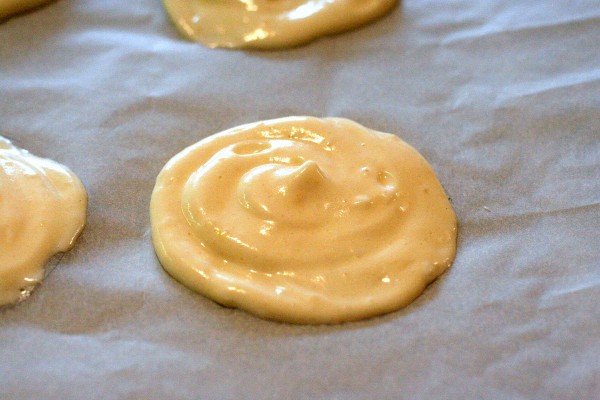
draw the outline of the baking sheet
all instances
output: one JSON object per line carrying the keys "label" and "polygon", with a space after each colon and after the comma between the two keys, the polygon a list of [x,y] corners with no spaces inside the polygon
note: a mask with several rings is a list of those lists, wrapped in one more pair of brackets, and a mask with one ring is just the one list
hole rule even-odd
{"label": "baking sheet", "polygon": [[[165,16],[159,1],[59,0],[41,9],[0,23],[0,132],[24,148],[70,166],[84,182],[90,194],[88,225],[74,250],[68,253],[28,301],[0,312],[0,399],[119,398],[391,399],[407,398],[584,399],[600,398],[600,56],[600,4],[596,1],[404,1],[391,15],[368,27],[290,50],[271,52],[210,50],[180,38]],[[460,222],[459,248],[454,266],[408,308],[379,318],[336,326],[296,326],[263,321],[240,311],[223,308],[181,286],[161,270],[150,243],[148,205],[155,177],[167,160],[179,150],[213,133],[242,123],[290,115],[341,116],[375,129],[398,134],[427,157],[451,197]]]}

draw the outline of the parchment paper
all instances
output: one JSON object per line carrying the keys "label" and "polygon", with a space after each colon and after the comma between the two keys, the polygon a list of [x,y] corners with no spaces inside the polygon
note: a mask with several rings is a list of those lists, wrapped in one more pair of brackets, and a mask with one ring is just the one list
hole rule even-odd
{"label": "parchment paper", "polygon": [[[159,1],[60,0],[41,9],[0,23],[0,132],[24,148],[70,166],[86,184],[90,197],[88,226],[73,251],[67,254],[28,301],[0,312],[0,399],[178,399],[195,398],[218,399],[475,399],[600,399],[600,3],[596,0],[583,1],[461,0],[428,1],[406,0],[390,16],[364,28],[290,50],[270,52],[211,50],[182,39],[167,19]],[[454,266],[406,309],[369,321],[333,326],[295,326],[264,321],[237,310],[223,308],[178,284],[161,269],[151,247],[148,208],[155,177],[167,160],[181,149],[213,133],[243,123],[290,115],[338,116],[350,118],[374,129],[398,134],[427,157],[451,197],[460,222],[459,248]]]}

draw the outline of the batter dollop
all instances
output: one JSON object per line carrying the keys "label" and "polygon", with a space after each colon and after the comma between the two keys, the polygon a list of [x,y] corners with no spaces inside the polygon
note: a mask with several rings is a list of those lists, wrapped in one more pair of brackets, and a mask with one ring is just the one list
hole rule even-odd
{"label": "batter dollop", "polygon": [[13,303],[28,296],[30,292],[44,277],[44,267],[50,257],[57,253],[69,250],[84,227],[86,217],[87,199],[86,191],[79,179],[66,167],[48,159],[40,158],[14,146],[6,139],[0,136],[0,305]]}
{"label": "batter dollop", "polygon": [[384,15],[396,5],[397,0],[183,0],[163,0],[166,9],[172,20],[182,34],[209,47],[246,48],[280,48],[296,46],[310,41],[320,36],[337,33],[358,27]]}
{"label": "batter dollop", "polygon": [[52,0],[0,0],[0,20],[12,15],[29,10],[42,5],[51,1]]}
{"label": "batter dollop", "polygon": [[451,265],[456,251],[457,220],[446,195],[429,164],[417,151],[396,136],[371,130],[347,119],[334,118],[290,117],[240,126],[209,137],[185,149],[170,160],[158,176],[151,202],[152,237],[157,255],[166,271],[185,285],[226,306],[241,308],[264,318],[297,323],[333,323],[360,319],[395,310],[411,302],[433,280]]}

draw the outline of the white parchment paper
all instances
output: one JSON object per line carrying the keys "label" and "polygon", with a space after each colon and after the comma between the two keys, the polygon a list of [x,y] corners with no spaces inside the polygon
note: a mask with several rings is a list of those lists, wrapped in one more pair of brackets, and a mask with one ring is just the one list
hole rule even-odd
{"label": "white parchment paper", "polygon": [[[0,311],[0,399],[241,399],[475,399],[596,399],[600,397],[600,7],[599,1],[549,1],[405,0],[391,15],[367,27],[291,50],[268,52],[210,50],[180,38],[168,20],[158,0],[59,0],[41,9],[0,23],[0,133],[37,155],[49,157],[70,166],[86,184],[90,197],[88,226],[74,250],[65,255],[40,288],[25,303]],[[451,197],[460,222],[459,247],[455,265],[405,310],[367,321],[335,326],[295,326],[264,321],[237,310],[225,309],[178,284],[161,269],[151,247],[148,208],[155,177],[167,160],[181,149],[213,133],[243,123],[290,115],[339,116],[353,119],[371,128],[398,134],[427,157]]]}

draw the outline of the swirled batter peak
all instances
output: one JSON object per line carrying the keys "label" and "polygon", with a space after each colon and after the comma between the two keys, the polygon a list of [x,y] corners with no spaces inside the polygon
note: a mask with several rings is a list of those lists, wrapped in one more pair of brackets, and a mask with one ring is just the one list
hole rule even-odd
{"label": "swirled batter peak", "polygon": [[19,149],[0,136],[0,305],[12,303],[26,297],[36,284],[42,281],[44,274],[44,267],[50,257],[71,248],[85,224],[87,203],[87,194],[79,179],[67,168],[53,161],[37,157],[24,150]]}
{"label": "swirled batter peak", "polygon": [[163,0],[166,9],[174,23],[182,34],[209,47],[246,48],[280,48],[296,46],[310,41],[320,36],[337,33],[358,27],[384,15],[396,5],[397,0]]}
{"label": "swirled batter peak", "polygon": [[360,319],[395,310],[411,302],[433,280],[451,265],[456,251],[457,220],[447,197],[428,162],[413,148],[394,135],[373,131],[349,120],[336,118],[291,117],[244,125],[209,137],[185,149],[170,160],[158,176],[151,203],[151,217],[154,246],[164,268],[178,281],[224,305],[241,308],[264,318],[297,323],[331,323]]}

